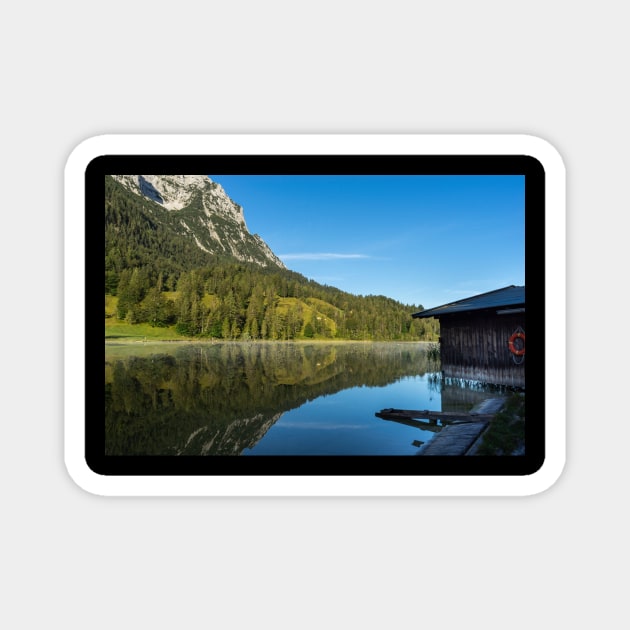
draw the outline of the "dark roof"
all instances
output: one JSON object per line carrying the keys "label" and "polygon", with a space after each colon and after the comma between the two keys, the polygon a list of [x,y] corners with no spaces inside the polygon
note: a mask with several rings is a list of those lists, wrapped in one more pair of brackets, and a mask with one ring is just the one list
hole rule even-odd
{"label": "dark roof", "polygon": [[525,286],[510,286],[474,296],[454,302],[412,314],[413,318],[439,317],[443,315],[486,309],[509,307],[525,307]]}

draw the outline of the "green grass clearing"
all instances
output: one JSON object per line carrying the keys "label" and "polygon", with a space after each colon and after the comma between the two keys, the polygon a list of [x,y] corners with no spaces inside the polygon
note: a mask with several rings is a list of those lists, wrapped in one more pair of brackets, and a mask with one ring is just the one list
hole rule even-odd
{"label": "green grass clearing", "polygon": [[107,318],[105,321],[105,339],[137,339],[142,340],[146,338],[148,340],[182,340],[187,338],[175,332],[175,326],[163,327],[154,327],[149,324],[130,324],[120,321],[115,318]]}

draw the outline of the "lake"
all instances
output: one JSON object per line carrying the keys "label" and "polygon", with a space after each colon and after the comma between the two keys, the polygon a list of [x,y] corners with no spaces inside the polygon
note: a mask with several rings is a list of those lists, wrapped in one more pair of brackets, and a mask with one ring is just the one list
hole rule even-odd
{"label": "lake", "polygon": [[487,388],[478,383],[444,382],[438,364],[428,353],[428,343],[313,342],[123,343],[106,342],[105,351],[105,455],[223,455],[248,456],[271,455],[414,455],[442,429],[439,423],[420,428],[378,418],[375,414],[385,408],[465,411],[487,396]]}

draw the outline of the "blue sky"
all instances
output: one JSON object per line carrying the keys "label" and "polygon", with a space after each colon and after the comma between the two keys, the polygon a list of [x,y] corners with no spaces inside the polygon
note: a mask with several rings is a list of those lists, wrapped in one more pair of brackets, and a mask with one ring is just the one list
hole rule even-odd
{"label": "blue sky", "polygon": [[250,232],[259,234],[288,268],[316,281],[356,294],[386,295],[408,305],[429,308],[512,284],[525,285],[524,226],[524,176],[394,175],[372,176],[322,175],[210,175],[242,209]]}

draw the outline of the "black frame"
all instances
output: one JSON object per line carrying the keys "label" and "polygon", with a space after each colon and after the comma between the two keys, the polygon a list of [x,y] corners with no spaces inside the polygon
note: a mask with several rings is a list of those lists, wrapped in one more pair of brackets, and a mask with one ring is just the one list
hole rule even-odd
{"label": "black frame", "polygon": [[[545,169],[536,158],[524,155],[334,155],[105,155],[94,158],[85,170],[85,220],[86,307],[85,368],[86,405],[85,412],[85,457],[88,467],[98,475],[235,476],[260,475],[283,476],[309,475],[320,476],[376,476],[530,475],[542,468],[545,457]],[[99,414],[104,414],[103,360],[104,350],[102,326],[96,312],[102,312],[102,284],[93,280],[95,271],[102,268],[104,257],[103,223],[98,209],[104,205],[105,174],[228,174],[325,175],[525,175],[525,254],[527,341],[526,383],[528,392],[528,407],[532,412],[526,423],[526,453],[521,456],[462,457],[366,456],[269,456],[247,457],[223,456],[104,456],[104,422],[98,423]]]}

